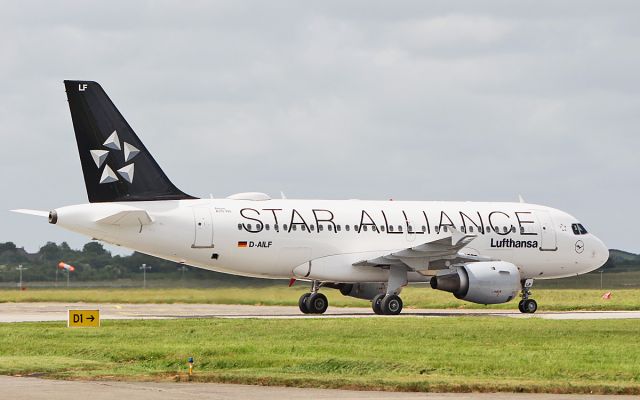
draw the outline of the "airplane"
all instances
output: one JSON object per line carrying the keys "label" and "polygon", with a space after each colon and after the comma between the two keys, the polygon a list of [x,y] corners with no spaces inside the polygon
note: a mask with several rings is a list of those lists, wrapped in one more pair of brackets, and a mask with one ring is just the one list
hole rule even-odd
{"label": "airplane", "polygon": [[479,304],[507,303],[520,295],[518,306],[521,313],[534,313],[538,307],[530,292],[534,280],[574,276],[595,270],[607,261],[609,253],[607,247],[574,217],[558,209],[524,202],[483,202],[323,200],[279,199],[257,192],[238,193],[225,198],[198,198],[184,193],[171,182],[99,84],[92,81],[65,80],[65,86],[89,203],[56,208],[48,212],[22,209],[13,211],[47,217],[50,223],[101,241],[179,263],[220,272],[251,277],[310,281],[310,291],[300,296],[299,309],[304,314],[323,314],[329,302],[320,289],[337,289],[343,295],[370,301],[374,314],[397,316],[403,309],[400,291],[410,283],[428,284],[434,289],[452,293],[456,298]]}

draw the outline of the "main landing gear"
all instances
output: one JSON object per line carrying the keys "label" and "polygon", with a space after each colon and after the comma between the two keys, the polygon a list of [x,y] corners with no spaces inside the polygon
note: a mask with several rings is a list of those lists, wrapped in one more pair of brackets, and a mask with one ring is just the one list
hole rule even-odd
{"label": "main landing gear", "polygon": [[312,288],[310,293],[306,293],[301,296],[298,303],[300,311],[306,314],[323,314],[326,310],[328,306],[328,300],[324,294],[317,292],[321,286],[319,282],[314,280],[312,283]]}
{"label": "main landing gear", "polygon": [[401,299],[398,295],[394,294],[389,294],[383,293],[375,296],[372,300],[372,308],[375,314],[382,315],[397,315],[401,312],[403,307],[403,303]]}
{"label": "main landing gear", "polygon": [[537,309],[537,303],[534,299],[530,299],[531,293],[530,289],[533,284],[533,279],[526,279],[523,283],[523,287],[521,296],[522,298],[518,304],[518,308],[521,313],[535,313]]}
{"label": "main landing gear", "polygon": [[382,293],[375,296],[372,300],[372,308],[375,314],[382,315],[398,315],[402,311],[403,305],[402,299],[398,295],[402,287],[408,283],[407,274],[407,269],[401,266],[390,266],[389,271],[389,280],[388,280],[386,293]]}

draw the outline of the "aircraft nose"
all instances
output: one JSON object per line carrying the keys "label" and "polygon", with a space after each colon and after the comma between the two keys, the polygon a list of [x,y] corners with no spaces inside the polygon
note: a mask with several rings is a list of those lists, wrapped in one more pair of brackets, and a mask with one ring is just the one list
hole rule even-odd
{"label": "aircraft nose", "polygon": [[593,257],[596,268],[600,267],[606,263],[609,257],[609,250],[607,246],[598,238],[594,236],[595,244],[594,243]]}

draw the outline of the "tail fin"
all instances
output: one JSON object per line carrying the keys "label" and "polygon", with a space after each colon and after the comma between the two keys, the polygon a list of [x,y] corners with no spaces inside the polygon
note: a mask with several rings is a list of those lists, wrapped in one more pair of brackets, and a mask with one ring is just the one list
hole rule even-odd
{"label": "tail fin", "polygon": [[90,202],[140,201],[162,200],[193,199],[173,185],[99,84],[91,81],[64,81],[70,109],[88,196]]}

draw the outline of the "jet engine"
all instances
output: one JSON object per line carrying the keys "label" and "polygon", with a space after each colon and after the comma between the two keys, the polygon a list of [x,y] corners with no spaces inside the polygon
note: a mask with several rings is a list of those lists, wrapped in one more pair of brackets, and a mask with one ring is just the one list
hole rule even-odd
{"label": "jet engine", "polygon": [[432,288],[453,293],[456,298],[463,300],[481,304],[495,304],[509,302],[515,297],[521,289],[520,276],[518,269],[514,264],[502,261],[486,261],[470,263],[458,267],[454,273],[435,276],[429,281]]}

